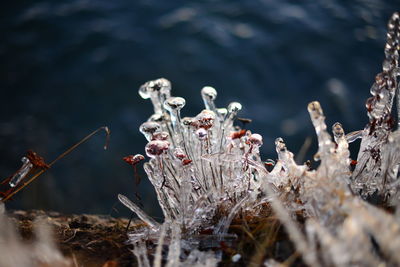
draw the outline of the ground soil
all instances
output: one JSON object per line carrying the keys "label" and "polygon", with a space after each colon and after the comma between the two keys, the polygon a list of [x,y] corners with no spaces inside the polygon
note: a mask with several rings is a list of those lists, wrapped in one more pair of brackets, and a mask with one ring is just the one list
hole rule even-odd
{"label": "ground soil", "polygon": [[[89,215],[65,215],[55,212],[34,211],[13,211],[9,212],[9,216],[13,219],[23,239],[30,241],[33,237],[33,222],[39,217],[43,217],[54,230],[54,236],[56,243],[64,255],[70,258],[79,266],[91,267],[98,266],[110,267],[135,266],[136,262],[134,255],[131,251],[133,247],[127,243],[127,231],[128,219],[114,218],[109,216]],[[131,227],[138,226],[134,222]]]}
{"label": "ground soil", "polygon": [[[35,210],[31,211],[9,211],[8,215],[14,222],[23,239],[28,242],[34,238],[34,221],[39,218],[44,219],[53,228],[55,241],[61,252],[73,262],[73,266],[86,267],[114,267],[137,266],[136,258],[132,252],[133,246],[127,242],[127,232],[145,225],[139,221],[133,221],[128,229],[128,219],[97,215],[66,215],[55,212],[49,212]],[[255,217],[244,215],[234,219],[229,229],[229,233],[237,236],[232,242],[222,241],[213,246],[202,249],[222,252],[222,259],[218,266],[262,266],[265,258],[272,258],[284,263],[283,266],[303,266],[298,255],[294,254],[294,249],[278,220],[270,212],[268,207],[265,215],[260,217]],[[212,235],[205,229],[198,234],[199,241],[212,239]],[[148,240],[147,245],[150,261],[154,252],[155,245],[153,241]],[[240,261],[233,261],[232,257],[237,254],[241,255]],[[167,255],[168,247],[166,243],[163,255]]]}

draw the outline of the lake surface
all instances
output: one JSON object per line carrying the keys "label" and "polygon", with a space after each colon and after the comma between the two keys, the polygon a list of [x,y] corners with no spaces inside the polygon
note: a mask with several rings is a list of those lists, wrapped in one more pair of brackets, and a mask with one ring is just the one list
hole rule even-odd
{"label": "lake surface", "polygon": [[218,90],[217,105],[223,107],[233,101],[240,101],[244,107],[241,116],[254,119],[248,127],[264,137],[263,158],[275,158],[274,138],[280,136],[285,139],[290,150],[296,153],[308,136],[314,137],[311,154],[316,152],[314,133],[306,108],[309,101],[318,100],[324,109],[328,125],[340,120],[347,132],[363,128],[367,121],[364,103],[369,94],[369,88],[381,67],[387,20],[393,12],[400,10],[400,1],[363,0],[345,1],[323,0],[300,4],[296,1],[276,0],[220,1],[131,1],[125,0],[65,1],[16,1],[3,4],[1,13],[0,68],[1,103],[0,108],[0,176],[7,177],[21,165],[20,159],[27,149],[33,149],[50,161],[91,131],[103,125],[108,125],[112,132],[109,150],[103,152],[104,134],[97,136],[58,163],[28,189],[17,195],[10,208],[41,208],[69,212],[81,212],[126,214],[126,210],[116,203],[116,194],[123,193],[134,199],[134,190],[141,194],[143,207],[153,215],[159,215],[154,193],[145,176],[139,188],[134,185],[133,170],[120,159],[129,154],[144,153],[145,140],[137,129],[152,113],[151,103],[140,98],[137,92],[138,87],[147,80],[164,77],[172,82],[174,95],[184,97],[187,103],[182,115],[195,115],[203,108],[199,90],[208,84]]}

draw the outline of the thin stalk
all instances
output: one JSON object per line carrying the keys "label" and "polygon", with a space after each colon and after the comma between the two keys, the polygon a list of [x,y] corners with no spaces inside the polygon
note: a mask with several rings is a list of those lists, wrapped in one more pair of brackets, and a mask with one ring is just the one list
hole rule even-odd
{"label": "thin stalk", "polygon": [[[109,141],[110,131],[108,127],[107,126],[103,126],[94,131],[72,146],[60,155],[50,163],[49,162],[48,166],[51,167],[58,161],[65,157],[79,146],[84,143],[94,135],[103,129],[107,134],[106,138],[106,142],[103,149],[107,149]],[[46,172],[49,168],[45,169],[43,169],[38,172],[32,176],[29,180],[25,182],[19,187],[14,191],[9,194],[2,199],[0,200],[3,204],[4,203],[12,197],[31,183],[41,175]]]}

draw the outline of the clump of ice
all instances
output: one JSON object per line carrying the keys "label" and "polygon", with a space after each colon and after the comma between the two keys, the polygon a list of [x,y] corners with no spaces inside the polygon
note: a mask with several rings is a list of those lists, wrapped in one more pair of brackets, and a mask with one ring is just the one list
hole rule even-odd
{"label": "clump of ice", "polygon": [[[166,221],[161,226],[149,217],[137,206],[121,195],[119,199],[149,225],[149,230],[131,233],[131,240],[135,244],[135,253],[145,267],[150,264],[143,254],[147,251],[141,240],[151,236],[160,238],[161,248],[165,236],[170,236],[167,266],[179,266],[183,264],[181,250],[184,244],[189,244],[195,259],[199,258],[197,247],[188,241],[203,228],[213,229],[213,236],[219,240],[225,238],[232,219],[243,209],[255,216],[261,216],[259,206],[263,203],[269,203],[286,229],[306,264],[313,266],[356,266],[400,265],[400,207],[400,182],[398,173],[400,161],[400,122],[399,79],[400,24],[399,13],[394,13],[389,22],[383,67],[371,89],[372,96],[366,104],[369,121],[364,129],[347,134],[340,123],[332,125],[332,136],[328,131],[322,108],[318,102],[312,102],[307,106],[318,140],[318,150],[314,159],[321,161],[318,169],[312,169],[307,165],[296,165],[293,154],[288,150],[282,138],[277,138],[275,142],[278,159],[272,171],[268,171],[259,154],[259,148],[263,143],[262,135],[234,126],[235,118],[242,107],[240,103],[234,102],[223,108],[216,107],[217,90],[211,87],[204,87],[201,92],[206,109],[192,117],[181,118],[180,112],[187,102],[182,97],[171,97],[171,83],[163,78],[145,83],[139,90],[141,96],[152,100],[155,113],[140,128],[148,141],[145,152],[151,159],[143,166],[154,187]],[[358,138],[362,138],[355,168],[352,172],[349,144]],[[379,198],[396,209],[396,213],[392,214],[367,202],[372,197]],[[302,211],[306,219],[304,232],[295,219],[294,213]],[[397,119],[393,115],[392,106],[397,94]],[[218,262],[218,256],[209,254],[210,259],[209,266]],[[159,246],[154,265],[160,266],[161,256]],[[265,264],[275,265],[275,261],[271,259]],[[195,260],[189,264],[199,264],[200,260]]]}

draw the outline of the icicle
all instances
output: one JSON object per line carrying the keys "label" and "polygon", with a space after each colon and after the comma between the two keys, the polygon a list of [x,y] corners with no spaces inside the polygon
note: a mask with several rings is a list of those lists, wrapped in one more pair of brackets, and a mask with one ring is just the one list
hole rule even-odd
{"label": "icicle", "polygon": [[179,266],[180,261],[179,259],[181,252],[181,230],[178,225],[171,225],[172,229],[170,230],[172,231],[171,240],[169,248],[166,267],[172,267]]}
{"label": "icicle", "polygon": [[119,194],[118,197],[119,201],[127,207],[132,211],[135,212],[138,217],[146,223],[154,230],[158,230],[160,227],[160,225],[150,217],[135,204],[129,200],[126,196]]}
{"label": "icicle", "polygon": [[317,135],[318,139],[319,148],[318,153],[322,159],[326,157],[333,152],[334,148],[330,135],[328,134],[326,130],[325,117],[324,117],[322,109],[319,103],[320,102],[315,101],[311,102],[308,106],[308,110]]}
{"label": "icicle", "polygon": [[138,262],[138,267],[151,267],[150,262],[147,255],[147,251],[145,242],[141,241],[140,242],[133,244],[134,250],[133,248],[133,252]]}
{"label": "icicle", "polygon": [[10,187],[16,187],[26,176],[32,169],[33,167],[33,165],[28,158],[24,157],[22,157],[21,162],[22,160],[23,164],[21,168],[13,175],[9,183]]}
{"label": "icicle", "polygon": [[165,237],[167,229],[167,224],[165,223],[161,226],[160,235],[158,241],[154,258],[153,265],[155,267],[161,267],[162,265],[162,251]]}

